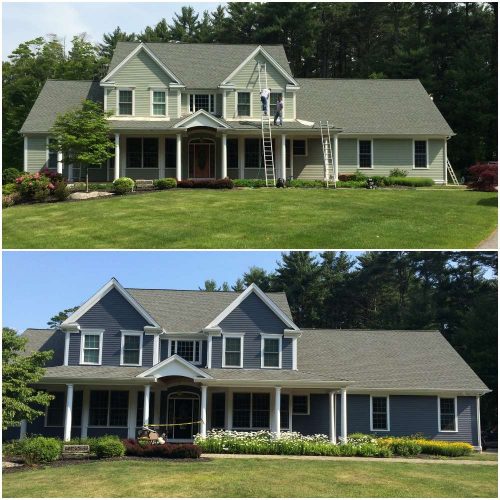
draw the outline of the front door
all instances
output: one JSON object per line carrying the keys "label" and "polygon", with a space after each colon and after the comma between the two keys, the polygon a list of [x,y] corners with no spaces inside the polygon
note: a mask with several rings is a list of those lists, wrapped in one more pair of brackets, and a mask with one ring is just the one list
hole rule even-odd
{"label": "front door", "polygon": [[199,419],[199,398],[196,394],[188,393],[175,393],[169,395],[168,401],[167,424],[170,424],[167,428],[167,438],[173,440],[192,440],[194,435],[198,433],[199,425],[197,422]]}
{"label": "front door", "polygon": [[212,177],[210,170],[210,157],[211,149],[209,144],[194,144],[194,178],[208,178]]}

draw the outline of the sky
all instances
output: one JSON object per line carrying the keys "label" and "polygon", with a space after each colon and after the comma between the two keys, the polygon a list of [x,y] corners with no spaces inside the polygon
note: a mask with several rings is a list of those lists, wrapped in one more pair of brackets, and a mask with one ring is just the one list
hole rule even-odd
{"label": "sky", "polygon": [[[226,281],[231,285],[252,266],[258,266],[273,272],[281,256],[279,251],[126,251],[3,251],[3,326],[13,328],[22,333],[27,327],[45,328],[50,317],[67,308],[79,305],[90,297],[111,278],[115,277],[125,287],[140,288],[199,289],[207,279],[215,279],[219,285]],[[350,253],[355,256],[360,252]]]}
{"label": "sky", "polygon": [[191,5],[197,12],[201,13],[205,10],[213,11],[219,5],[226,2],[195,2],[191,3],[169,2],[26,2],[12,2],[2,1],[3,15],[2,60],[7,60],[7,56],[21,43],[48,34],[56,34],[60,37],[66,37],[66,43],[70,42],[73,36],[85,32],[89,35],[91,41],[97,43],[101,41],[103,34],[111,32],[119,25],[123,31],[140,33],[148,25],[156,25],[163,17],[170,23],[174,13],[180,13],[182,6]]}

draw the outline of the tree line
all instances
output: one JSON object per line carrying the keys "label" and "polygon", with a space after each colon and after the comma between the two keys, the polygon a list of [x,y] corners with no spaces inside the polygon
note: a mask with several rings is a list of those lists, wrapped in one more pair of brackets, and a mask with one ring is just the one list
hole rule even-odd
{"label": "tree line", "polygon": [[169,23],[164,17],[155,25],[145,27],[140,33],[126,33],[118,27],[112,32],[104,34],[101,43],[91,43],[85,34],[79,34],[72,39],[70,49],[66,51],[64,42],[56,36],[36,38],[19,45],[3,64],[3,150],[4,166],[22,167],[23,147],[19,130],[47,78],[99,80],[104,75],[118,41],[283,44],[293,73],[297,77],[350,78],[419,78],[457,135],[450,141],[449,156],[455,168],[461,170],[478,160],[497,159],[497,3],[456,2],[422,3],[393,2],[389,3],[326,3],[308,2],[286,3],[277,2],[257,3],[230,2],[211,11],[198,13],[191,7],[183,7]]}

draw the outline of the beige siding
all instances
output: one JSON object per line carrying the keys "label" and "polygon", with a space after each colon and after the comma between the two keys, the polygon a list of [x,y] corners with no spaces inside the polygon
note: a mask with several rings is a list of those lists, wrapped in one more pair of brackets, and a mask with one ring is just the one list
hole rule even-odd
{"label": "beige siding", "polygon": [[302,179],[311,180],[324,178],[324,170],[322,148],[320,139],[307,139],[307,156],[293,156],[293,177],[297,179]]}
{"label": "beige siding", "polygon": [[429,162],[429,169],[428,171],[431,177],[437,182],[441,183],[445,182],[445,169],[444,146],[444,140],[428,140],[429,156],[428,154]]}
{"label": "beige siding", "polygon": [[187,115],[189,111],[188,108],[188,94],[184,93],[182,93],[181,96],[181,114],[182,116]]}
{"label": "beige siding", "polygon": [[357,139],[340,139],[339,137],[338,141],[339,173],[350,173],[356,171],[358,162],[357,159]]}
{"label": "beige siding", "polygon": [[413,164],[413,141],[410,139],[374,139],[372,144],[373,152],[373,157],[372,161],[377,174],[387,176],[393,168],[398,168],[408,171],[408,175],[412,175],[411,171]]}
{"label": "beige siding", "polygon": [[178,105],[178,92],[175,90],[169,90],[168,95],[167,107],[168,109],[168,116],[171,118],[175,118],[177,117]]}
{"label": "beige siding", "polygon": [[27,162],[28,172],[35,172],[39,171],[46,165],[47,161],[47,140],[46,136],[36,136],[28,137],[28,141],[27,148],[28,146]]}

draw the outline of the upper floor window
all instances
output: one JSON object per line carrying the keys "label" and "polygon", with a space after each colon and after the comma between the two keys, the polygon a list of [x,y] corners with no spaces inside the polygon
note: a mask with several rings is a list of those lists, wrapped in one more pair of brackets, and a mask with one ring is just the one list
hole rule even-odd
{"label": "upper floor window", "polygon": [[439,418],[439,432],[457,432],[457,402],[456,398],[438,398]]}
{"label": "upper floor window", "polygon": [[251,96],[250,92],[237,92],[237,116],[251,116]]}
{"label": "upper floor window", "polygon": [[152,116],[166,116],[166,90],[152,90]]}
{"label": "upper floor window", "polygon": [[234,367],[238,368],[243,367],[243,336],[224,335],[223,340],[223,367]]}
{"label": "upper floor window", "polygon": [[292,413],[295,415],[309,415],[310,404],[309,403],[309,395],[293,395],[292,400]]}
{"label": "upper floor window", "polygon": [[118,90],[118,105],[119,115],[133,115],[133,90]]}
{"label": "upper floor window", "polygon": [[427,141],[423,140],[414,140],[414,168],[427,168],[428,164],[427,163]]}
{"label": "upper floor window", "polygon": [[81,343],[80,360],[80,364],[87,364],[100,365],[102,361],[102,341],[103,331],[82,331]]}
{"label": "upper floor window", "polygon": [[281,336],[273,335],[262,335],[262,351],[261,368],[281,368],[281,362],[282,340]]}
{"label": "upper floor window", "polygon": [[371,431],[389,431],[389,397],[387,396],[377,397],[371,396]]}
{"label": "upper floor window", "polygon": [[215,94],[189,94],[189,112],[195,112],[202,109],[210,113],[215,113]]}
{"label": "upper floor window", "polygon": [[121,343],[121,365],[134,365],[138,366],[142,365],[142,356],[143,336],[142,332],[122,332]]}
{"label": "upper floor window", "polygon": [[359,140],[359,168],[372,168],[372,140]]}
{"label": "upper floor window", "polygon": [[276,111],[276,105],[279,97],[283,95],[280,93],[271,92],[270,95],[269,99],[269,103],[270,115],[273,117]]}
{"label": "upper floor window", "polygon": [[171,350],[170,355],[175,354],[194,364],[201,364],[201,341],[189,340],[173,340],[170,342],[171,346]]}

